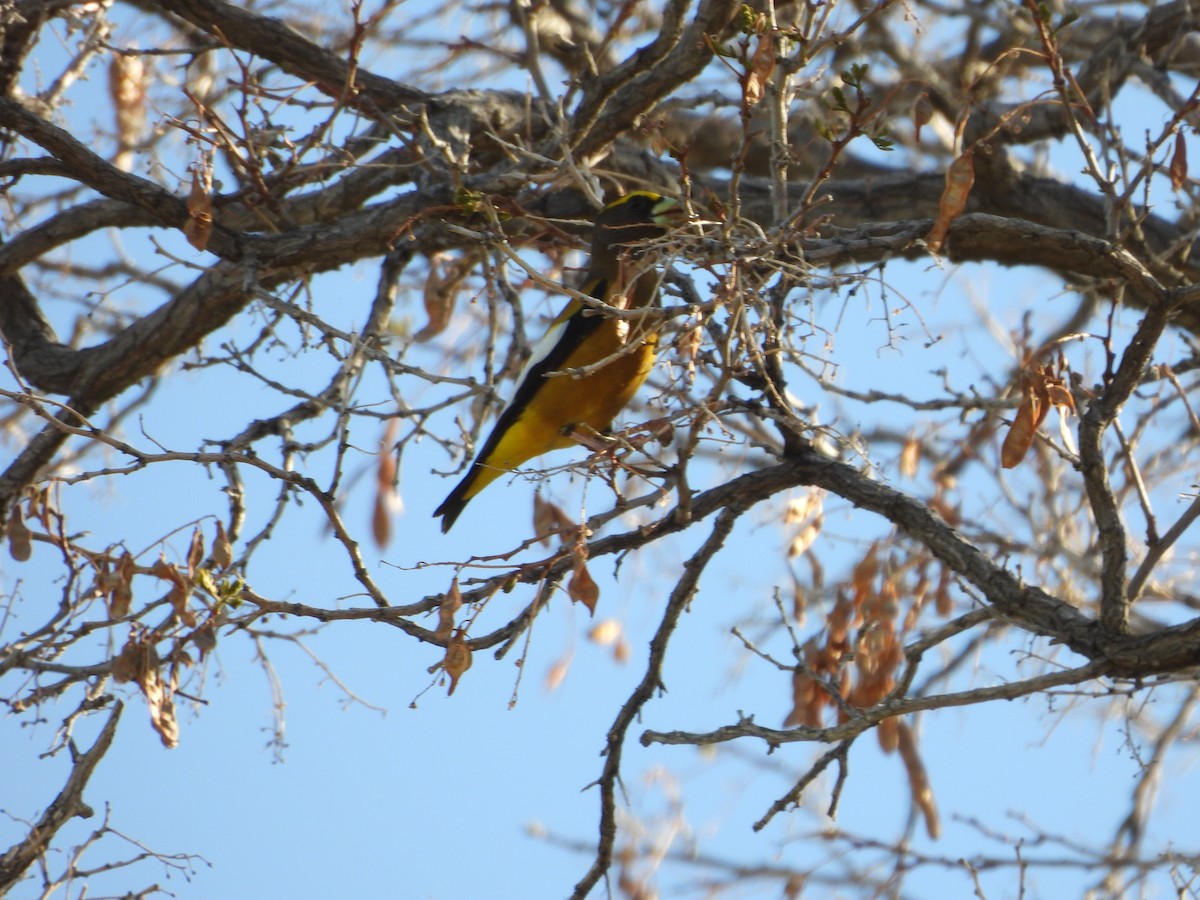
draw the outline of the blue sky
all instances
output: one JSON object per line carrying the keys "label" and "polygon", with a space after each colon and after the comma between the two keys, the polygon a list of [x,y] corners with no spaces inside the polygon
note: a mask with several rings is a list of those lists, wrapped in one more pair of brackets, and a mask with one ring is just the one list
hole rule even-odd
{"label": "blue sky", "polygon": [[[537,623],[521,675],[517,650],[499,662],[480,652],[452,698],[429,669],[442,655],[381,624],[341,622],[303,637],[303,643],[362,703],[355,701],[296,643],[271,641],[268,655],[285,703],[286,748],[273,746],[275,706],[270,683],[249,640],[226,635],[207,662],[199,706],[181,706],[181,742],[176,750],[163,749],[135,689],[115,688],[127,705],[116,745],[96,773],[85,798],[99,810],[112,803],[112,827],[158,852],[199,854],[190,877],[151,862],[95,880],[89,897],[156,882],[178,898],[376,896],[457,900],[495,896],[564,897],[591,861],[557,842],[594,842],[598,799],[588,785],[600,774],[605,731],[644,670],[647,646],[678,568],[707,532],[703,529],[624,560],[615,580],[611,558],[591,562],[602,592],[597,617],[619,619],[633,652],[625,664],[586,637],[593,621],[560,592]],[[763,725],[780,725],[790,708],[789,678],[742,650],[729,628],[769,613],[771,592],[790,583],[778,508],[762,508],[744,517],[680,626],[664,676],[668,692],[649,703],[626,744],[625,790],[650,840],[669,841],[672,852],[764,864],[802,865],[827,851],[819,837],[830,782],[815,785],[801,811],[779,816],[759,835],[750,828],[824,748],[793,743],[771,755],[749,740],[710,750],[639,746],[643,729],[708,731],[752,712]],[[1013,855],[1011,849],[980,834],[982,828],[1033,838],[1023,820],[1072,842],[1101,843],[1125,813],[1137,768],[1121,727],[1099,700],[1062,714],[1065,701],[1037,698],[923,715],[915,726],[944,824],[940,842],[915,829],[912,848],[946,858]],[[945,369],[966,383],[982,372],[1003,379],[1012,360],[997,339],[975,325],[986,307],[1006,330],[1016,327],[1026,304],[1052,322],[1062,285],[1052,276],[982,266],[939,270],[925,262],[888,267],[892,295],[915,303],[926,325],[900,310],[898,342],[890,346],[879,295],[869,289],[821,311],[841,329],[828,355],[840,364],[839,383],[933,396]],[[450,461],[427,440],[405,451],[401,484],[405,508],[386,551],[364,545],[371,573],[398,605],[446,588],[453,570],[443,563],[508,548],[528,521],[532,488],[524,479],[498,482],[473,502],[450,536],[441,536],[429,514],[457,479],[433,476]],[[166,530],[220,508],[221,481],[187,463],[168,463],[132,476],[71,488],[62,499],[74,529],[150,550]],[[174,372],[128,432],[132,443],[188,449],[284,407],[282,399],[225,370]],[[289,515],[256,557],[248,580],[266,597],[327,606],[360,606],[342,549],[326,535],[319,510],[311,503]],[[903,834],[909,810],[904,769],[867,734],[855,745],[837,824],[848,832],[887,841]],[[62,783],[63,759],[38,760],[66,708],[49,708],[36,728],[8,720],[2,811],[33,819]],[[0,584],[21,597],[6,628],[32,627],[56,599],[51,548],[40,544],[26,566],[0,561]],[[355,327],[375,286],[376,265],[368,262],[315,280],[316,310],[343,328]],[[821,559],[830,570],[852,563],[880,526],[841,502],[828,501]],[[1198,786],[1187,759],[1173,759],[1156,833],[1188,841]],[[1013,639],[985,652],[956,688],[991,684],[1023,674],[1016,662],[1029,645]],[[963,868],[931,867],[908,877],[904,897],[967,896],[972,884]],[[822,394],[814,383],[796,379],[790,389],[848,433],[868,411]],[[1028,896],[1078,896],[1089,876],[1067,867],[1027,875]],[[311,388],[328,379],[327,358],[314,354],[275,359],[277,373]],[[365,537],[371,502],[370,475],[345,495],[344,519]],[[663,888],[695,892],[705,872],[671,864],[656,879]],[[383,428],[363,422],[351,433],[366,471]],[[546,489],[569,509],[580,501],[581,482],[560,473]],[[990,899],[1018,896],[1014,875],[981,874]],[[529,601],[525,588],[492,599],[495,621]],[[261,324],[247,313],[208,343],[254,334]],[[68,114],[86,121],[98,78],[80,87]],[[269,504],[277,490],[265,477],[246,476],[252,503]],[[961,490],[969,515],[987,517],[987,500],[966,483]],[[329,456],[318,452],[303,462],[319,482],[328,476]],[[362,396],[387,402],[384,381],[371,372]],[[113,842],[96,849],[94,863],[135,853]],[[62,847],[88,833],[95,819],[64,829]],[[18,837],[22,828],[0,816],[0,846]],[[778,887],[750,885],[730,896],[778,896]],[[787,659],[787,641],[777,631],[767,642],[776,656]],[[569,659],[561,686],[546,686],[551,669]],[[116,293],[112,302],[146,302],[138,288]],[[80,725],[79,742],[86,745],[98,722]],[[274,627],[289,633],[308,624],[280,620]],[[52,70],[56,51],[46,45],[41,63]],[[726,474],[709,466],[701,471],[711,484]],[[945,340],[927,349],[925,330]],[[183,241],[155,234],[182,253]],[[1028,847],[1026,860],[1054,849]]]}

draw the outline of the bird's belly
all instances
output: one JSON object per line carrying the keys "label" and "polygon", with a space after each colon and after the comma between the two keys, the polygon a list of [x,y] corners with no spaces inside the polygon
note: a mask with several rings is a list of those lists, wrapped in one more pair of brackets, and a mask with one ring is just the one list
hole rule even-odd
{"label": "bird's belly", "polygon": [[573,446],[577,443],[567,434],[572,428],[583,425],[602,432],[610,428],[613,419],[629,401],[646,378],[653,364],[655,353],[655,340],[651,338],[632,345],[624,341],[617,322],[604,322],[600,331],[565,360],[559,371],[590,367],[608,359],[606,363],[583,377],[560,374],[547,377],[536,395],[536,400],[519,418],[488,461],[488,465],[503,470],[512,470],[531,458],[544,452]]}

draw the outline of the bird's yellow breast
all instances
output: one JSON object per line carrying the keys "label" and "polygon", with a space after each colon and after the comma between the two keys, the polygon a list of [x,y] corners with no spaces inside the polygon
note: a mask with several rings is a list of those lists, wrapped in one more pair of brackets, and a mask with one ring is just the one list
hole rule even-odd
{"label": "bird's yellow breast", "polygon": [[594,333],[564,361],[560,371],[591,367],[607,360],[602,366],[582,377],[560,374],[547,376],[537,395],[537,401],[525,409],[485,462],[499,470],[512,470],[533,457],[549,450],[565,448],[575,443],[567,434],[572,428],[585,425],[597,431],[609,430],[613,419],[631,399],[648,375],[654,361],[656,338],[653,334],[638,334],[638,324],[611,319],[602,322]]}

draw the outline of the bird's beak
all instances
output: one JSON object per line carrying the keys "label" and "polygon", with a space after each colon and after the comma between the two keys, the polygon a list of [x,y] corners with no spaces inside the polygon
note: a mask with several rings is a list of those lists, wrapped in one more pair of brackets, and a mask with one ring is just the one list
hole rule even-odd
{"label": "bird's beak", "polygon": [[668,197],[663,197],[652,207],[651,212],[654,223],[668,230],[683,223],[686,210],[675,199]]}

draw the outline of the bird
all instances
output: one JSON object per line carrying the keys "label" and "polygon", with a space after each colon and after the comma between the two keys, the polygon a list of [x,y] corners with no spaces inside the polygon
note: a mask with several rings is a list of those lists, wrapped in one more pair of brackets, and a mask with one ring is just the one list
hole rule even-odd
{"label": "bird", "polygon": [[[602,433],[610,430],[613,419],[627,404],[648,375],[654,360],[658,336],[629,320],[605,316],[574,297],[551,324],[518,377],[516,389],[468,471],[432,515],[442,518],[441,531],[448,532],[468,502],[494,480],[544,452],[574,446],[572,435],[581,425]],[[656,300],[661,275],[627,259],[630,246],[665,235],[682,209],[675,200],[650,191],[633,191],[607,204],[595,217],[588,266],[579,292],[618,309],[644,308]],[[578,378],[563,371],[592,367],[604,363]]]}

